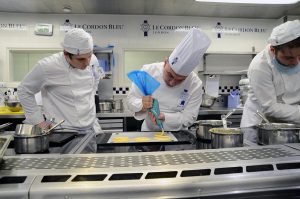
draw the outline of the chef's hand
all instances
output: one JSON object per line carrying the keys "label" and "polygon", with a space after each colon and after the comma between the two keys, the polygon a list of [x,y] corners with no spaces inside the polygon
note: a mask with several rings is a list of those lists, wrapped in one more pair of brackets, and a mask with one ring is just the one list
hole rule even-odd
{"label": "chef's hand", "polygon": [[143,96],[142,101],[143,104],[142,111],[146,111],[150,108],[152,108],[153,100],[152,96]]}
{"label": "chef's hand", "polygon": [[[148,115],[150,119],[153,123],[153,124],[157,125],[157,124],[154,114],[152,112],[148,112]],[[165,117],[164,113],[161,112],[158,118],[160,120],[163,122],[165,121]]]}
{"label": "chef's hand", "polygon": [[36,125],[38,126],[38,127],[44,130],[50,129],[52,125],[53,124],[49,121],[45,120]]}

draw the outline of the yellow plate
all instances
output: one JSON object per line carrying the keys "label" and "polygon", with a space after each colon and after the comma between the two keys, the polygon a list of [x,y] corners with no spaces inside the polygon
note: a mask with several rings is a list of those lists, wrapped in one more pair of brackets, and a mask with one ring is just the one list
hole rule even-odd
{"label": "yellow plate", "polygon": [[24,114],[24,111],[22,110],[17,112],[13,112],[8,109],[9,108],[5,106],[1,106],[3,107],[0,107],[0,115],[4,115],[15,114],[20,114],[20,115]]}

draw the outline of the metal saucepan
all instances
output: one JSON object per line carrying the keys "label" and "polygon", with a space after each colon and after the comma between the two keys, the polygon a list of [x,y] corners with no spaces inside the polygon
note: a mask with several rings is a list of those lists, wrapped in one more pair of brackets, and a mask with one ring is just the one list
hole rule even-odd
{"label": "metal saucepan", "polygon": [[[223,121],[221,120],[201,120],[197,121],[193,124],[197,126],[196,137],[199,139],[211,140],[211,133],[208,131],[212,128],[221,127],[223,126]],[[229,121],[227,123],[230,127],[231,123],[230,121]]]}
{"label": "metal saucepan", "polygon": [[296,125],[297,124],[285,123],[263,123],[258,125],[257,124],[258,129],[257,134],[258,140],[258,144],[267,145],[279,144],[292,143],[299,143],[300,126]]}
{"label": "metal saucepan", "polygon": [[295,124],[289,123],[271,123],[261,112],[257,111],[257,115],[261,117],[266,123],[262,123],[258,125],[257,124],[258,129],[257,134],[258,139],[258,144],[267,145],[279,144],[292,143],[299,143],[300,126]]}
{"label": "metal saucepan", "polygon": [[41,153],[47,151],[49,148],[49,138],[48,136],[51,131],[59,125],[63,123],[65,121],[63,120],[53,126],[49,129],[47,130],[43,130],[36,125],[24,124],[18,124],[15,131],[14,138],[14,148],[16,153],[21,154],[25,154]]}
{"label": "metal saucepan", "polygon": [[103,101],[99,102],[99,111],[102,112],[106,113],[108,112],[112,112],[112,107],[113,109],[112,104],[114,102],[110,101]]}
{"label": "metal saucepan", "polygon": [[209,130],[211,132],[212,138],[211,142],[212,146],[212,148],[225,148],[238,147],[242,147],[243,145],[243,133],[240,128],[213,128]]}

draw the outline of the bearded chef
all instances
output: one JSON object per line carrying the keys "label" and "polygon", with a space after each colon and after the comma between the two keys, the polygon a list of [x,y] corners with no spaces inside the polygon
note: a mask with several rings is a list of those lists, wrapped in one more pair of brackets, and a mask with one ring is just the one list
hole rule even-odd
{"label": "bearded chef", "polygon": [[[93,53],[93,40],[90,34],[82,29],[76,28],[69,30],[65,35],[63,43],[62,41],[63,52],[57,53],[42,59],[38,62],[31,72],[27,74],[21,83],[18,88],[18,95],[25,112],[26,122],[40,127],[44,129],[49,128],[49,122],[44,118],[55,118],[55,121],[66,120],[61,126],[64,128],[77,130],[84,133],[97,133],[101,132],[101,128],[96,117],[95,104],[95,98],[94,98],[100,77],[98,60]],[[43,114],[38,107],[34,95],[41,91],[43,110]]]}
{"label": "bearded chef", "polygon": [[163,122],[164,130],[171,131],[177,131],[182,129],[186,129],[196,121],[198,114],[202,98],[202,82],[193,70],[198,66],[200,61],[210,44],[210,40],[207,35],[198,29],[192,28],[167,59],[163,62],[144,65],[141,70],[145,71],[161,83],[156,91],[150,96],[143,96],[138,87],[133,83],[127,98],[127,104],[129,109],[135,113],[134,116],[137,120],[144,120],[141,130],[144,131],[159,131],[160,129],[156,123],[152,113],[148,112],[147,110],[152,107],[153,99],[157,99],[159,103],[160,111],[159,119]]}
{"label": "bearded chef", "polygon": [[[269,45],[253,59],[249,67],[248,74],[250,85],[250,89],[244,109],[241,123],[241,127],[251,127],[261,123],[261,118],[255,114],[257,110],[261,112],[273,122],[291,122],[300,124],[300,86],[299,82],[300,76],[300,23],[298,19],[293,21],[288,21],[274,28],[268,40]],[[253,133],[245,136],[250,140],[255,141],[257,134]]]}

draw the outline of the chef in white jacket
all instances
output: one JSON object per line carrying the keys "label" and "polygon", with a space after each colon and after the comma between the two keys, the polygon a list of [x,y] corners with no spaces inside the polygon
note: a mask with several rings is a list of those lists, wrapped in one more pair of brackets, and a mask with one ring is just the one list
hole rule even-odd
{"label": "chef in white jacket", "polygon": [[144,120],[141,130],[144,131],[160,131],[153,117],[152,113],[149,113],[147,110],[152,107],[153,98],[157,99],[159,103],[160,111],[159,119],[163,121],[164,130],[169,131],[176,131],[186,129],[196,121],[198,114],[202,98],[202,83],[197,74],[193,71],[199,63],[203,55],[211,43],[207,35],[198,29],[192,28],[181,42],[174,50],[168,59],[167,58],[164,62],[145,65],[141,69],[147,72],[158,81],[160,82],[160,85],[156,91],[150,96],[144,96],[136,85],[132,84],[127,100],[128,108],[135,113],[134,116],[137,120]]}
{"label": "chef in white jacket", "polygon": [[[299,20],[295,20],[286,22],[274,28],[268,40],[269,43],[263,51],[256,55],[249,66],[248,75],[250,83],[250,88],[244,109],[241,123],[241,127],[251,127],[261,123],[262,119],[255,114],[257,110],[261,112],[272,121],[277,122],[291,122],[300,124],[300,61],[300,24]],[[249,134],[251,135],[246,135],[246,139],[254,141],[256,140],[256,133]]]}
{"label": "chef in white jacket", "polygon": [[[26,122],[40,127],[44,129],[49,127],[49,121],[46,121],[45,118],[55,118],[55,121],[66,120],[61,126],[68,129],[73,129],[82,132],[97,133],[101,132],[101,128],[96,117],[95,104],[95,96],[100,77],[97,58],[93,54],[93,40],[90,34],[82,29],[75,28],[70,30],[65,34],[63,43],[62,41],[63,52],[57,53],[42,59],[38,62],[31,72],[27,74],[21,83],[18,88],[18,96],[25,112]],[[43,109],[43,114],[39,108],[34,95],[41,90]]]}

